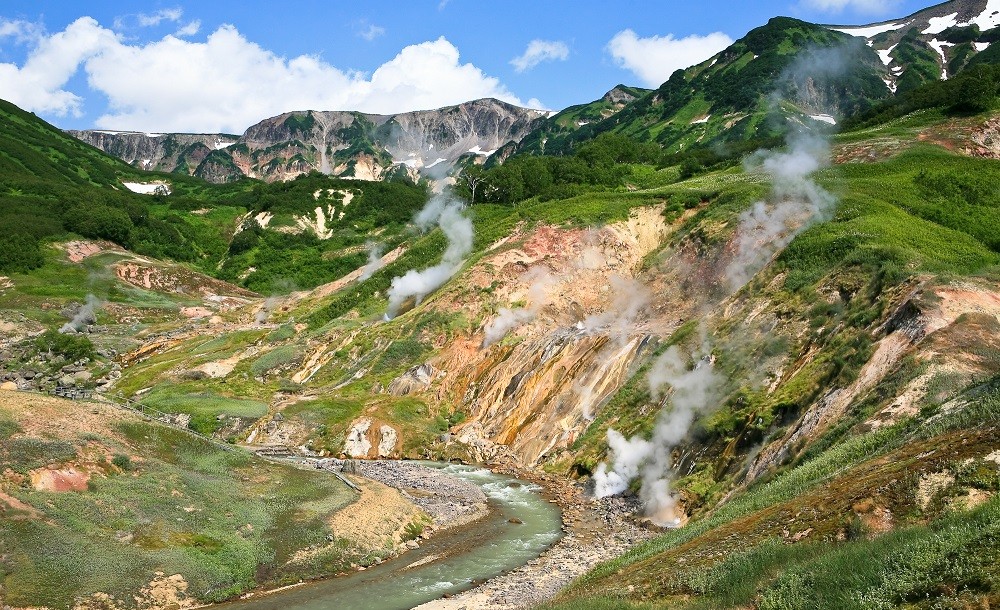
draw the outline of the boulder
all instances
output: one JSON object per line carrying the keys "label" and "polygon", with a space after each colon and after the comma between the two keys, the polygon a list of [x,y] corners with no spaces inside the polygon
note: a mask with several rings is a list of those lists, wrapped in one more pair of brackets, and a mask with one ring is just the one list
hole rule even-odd
{"label": "boulder", "polygon": [[387,389],[389,393],[396,396],[403,396],[425,390],[430,387],[433,381],[443,373],[428,363],[425,363],[420,365],[413,367],[392,381]]}

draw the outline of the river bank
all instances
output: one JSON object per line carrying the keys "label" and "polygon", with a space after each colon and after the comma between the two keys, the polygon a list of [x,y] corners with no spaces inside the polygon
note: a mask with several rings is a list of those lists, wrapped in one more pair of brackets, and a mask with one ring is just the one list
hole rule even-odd
{"label": "river bank", "polygon": [[[423,496],[424,504],[448,517],[433,535],[421,536],[398,557],[336,578],[318,580],[269,595],[259,595],[226,604],[228,610],[326,610],[332,607],[379,610],[404,610],[446,595],[453,595],[523,565],[554,545],[562,535],[562,515],[557,506],[541,496],[542,488],[531,482],[492,472],[482,467],[448,464],[402,462],[370,462],[350,464],[330,461],[321,467],[368,473],[411,491],[404,492],[412,497]],[[470,483],[485,493],[488,510],[485,516],[463,525],[455,525],[475,514],[468,510],[480,496],[454,479]],[[379,481],[347,474],[360,485],[389,486]],[[435,495],[443,502],[436,507],[429,503]],[[300,461],[299,466],[316,467],[315,463]]]}
{"label": "river bank", "polygon": [[[560,509],[563,536],[536,558],[467,590],[416,606],[421,610],[454,610],[471,609],[502,610],[531,607],[552,599],[563,588],[598,564],[613,558],[657,534],[656,529],[647,527],[633,517],[641,511],[637,499],[616,497],[593,500],[582,485],[562,477],[492,464],[491,471],[528,481],[538,486],[537,493]],[[438,468],[433,468],[418,462],[321,459],[308,459],[301,464],[346,475],[359,482],[368,479],[396,489],[433,519],[433,523],[399,552],[420,548],[436,533],[474,523],[490,515],[488,497],[479,485]],[[444,549],[417,561],[413,565],[439,561],[462,549]],[[385,507],[371,506],[363,510],[379,512]]]}
{"label": "river bank", "polygon": [[561,477],[513,468],[495,467],[494,471],[528,480],[542,487],[544,497],[561,508],[564,536],[537,558],[520,567],[491,579],[476,587],[451,597],[435,600],[418,606],[418,610],[505,610],[531,607],[550,600],[563,588],[598,564],[613,558],[657,534],[656,528],[647,528],[632,517],[641,511],[637,499],[612,497],[595,500],[589,497],[582,486]]}

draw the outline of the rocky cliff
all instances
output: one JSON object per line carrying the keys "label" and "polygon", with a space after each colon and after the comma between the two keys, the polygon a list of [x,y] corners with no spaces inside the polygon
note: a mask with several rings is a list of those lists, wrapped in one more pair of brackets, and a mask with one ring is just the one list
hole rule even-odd
{"label": "rocky cliff", "polygon": [[246,176],[269,181],[287,180],[311,171],[366,180],[380,180],[397,175],[444,177],[460,158],[483,160],[506,143],[520,140],[547,114],[543,111],[521,108],[493,99],[483,99],[434,110],[409,112],[393,115],[376,115],[344,111],[295,111],[266,119],[251,127],[241,136],[221,134],[154,134],[106,131],[70,131],[72,135],[141,169],[187,173],[219,184]]}

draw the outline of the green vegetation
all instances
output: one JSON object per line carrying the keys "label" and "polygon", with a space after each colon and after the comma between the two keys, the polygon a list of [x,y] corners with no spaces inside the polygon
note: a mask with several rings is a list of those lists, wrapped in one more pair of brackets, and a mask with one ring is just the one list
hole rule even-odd
{"label": "green vegetation", "polygon": [[53,330],[48,330],[34,341],[39,351],[60,357],[67,361],[71,362],[95,356],[95,349],[93,344],[87,336],[72,334],[63,334]]}
{"label": "green vegetation", "polygon": [[[42,604],[51,607],[66,607],[97,592],[110,594],[118,603],[133,604],[132,595],[147,587],[154,571],[181,575],[188,584],[188,594],[201,601],[222,601],[259,585],[280,585],[317,575],[316,565],[335,570],[361,560],[370,550],[354,548],[344,541],[325,542],[330,532],[324,518],[351,500],[351,490],[332,477],[263,462],[241,452],[223,451],[208,443],[163,426],[127,420],[109,429],[92,429],[87,441],[45,441],[18,434],[0,443],[3,462],[23,473],[30,468],[77,459],[98,444],[116,453],[103,472],[93,472],[86,491],[66,493],[39,492],[25,486],[9,492],[45,516],[0,520],[0,542],[6,550],[0,569],[5,602],[19,606]],[[315,565],[288,561],[298,549],[324,546]]]}

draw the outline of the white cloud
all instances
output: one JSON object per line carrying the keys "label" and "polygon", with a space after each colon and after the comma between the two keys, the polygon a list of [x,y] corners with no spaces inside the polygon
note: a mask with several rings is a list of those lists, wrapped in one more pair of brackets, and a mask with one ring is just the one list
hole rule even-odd
{"label": "white cloud", "polygon": [[524,53],[510,61],[517,72],[523,72],[532,68],[544,61],[566,60],[569,55],[569,49],[567,45],[560,41],[550,41],[535,39],[529,43]]}
{"label": "white cloud", "polygon": [[357,35],[367,41],[372,41],[376,38],[385,34],[385,28],[374,24],[367,24],[366,27],[364,25]]}
{"label": "white cloud", "polygon": [[847,9],[851,9],[861,13],[872,14],[885,14],[899,6],[900,0],[803,0],[800,4],[801,7],[816,9],[824,12],[837,13],[842,12]]}
{"label": "white cloud", "polygon": [[137,17],[138,24],[143,27],[150,27],[158,25],[163,21],[176,22],[180,20],[183,14],[183,9],[179,8],[163,9],[151,14],[138,14]]}
{"label": "white cloud", "polygon": [[201,20],[194,20],[177,30],[174,35],[178,37],[188,37],[193,36],[199,32],[201,27]]}
{"label": "white cloud", "polygon": [[39,24],[21,20],[10,20],[0,19],[0,38],[13,38],[17,44],[22,44],[37,41],[42,35],[44,28]]}
{"label": "white cloud", "polygon": [[100,27],[96,21],[88,17],[83,17],[70,24],[64,31],[47,36],[39,36],[22,67],[9,63],[0,63],[0,97],[28,110],[60,116],[80,116],[82,101],[80,96],[62,88],[77,71],[81,63],[90,59],[103,49],[118,44],[117,36],[111,31]]}
{"label": "white cloud", "polygon": [[[369,74],[341,70],[312,55],[284,58],[248,40],[231,25],[222,26],[201,41],[185,40],[173,34],[149,43],[132,42],[86,16],[69,25],[64,31],[40,38],[31,48],[23,66],[0,62],[0,97],[31,111],[57,116],[80,116],[84,93],[107,98],[107,108],[96,121],[98,127],[163,132],[241,132],[254,122],[288,111],[308,109],[331,110],[355,110],[384,114],[411,110],[435,108],[489,96],[520,105],[524,104],[496,78],[487,75],[471,63],[461,63],[458,49],[444,38],[408,46]],[[91,91],[65,90],[66,85],[82,66]]]}
{"label": "white cloud", "polygon": [[671,35],[639,38],[634,31],[627,29],[613,36],[608,45],[608,49],[618,65],[631,71],[648,86],[658,86],[667,80],[674,71],[685,68],[705,60],[735,42],[724,33],[717,32],[702,36],[693,35],[679,39]]}

